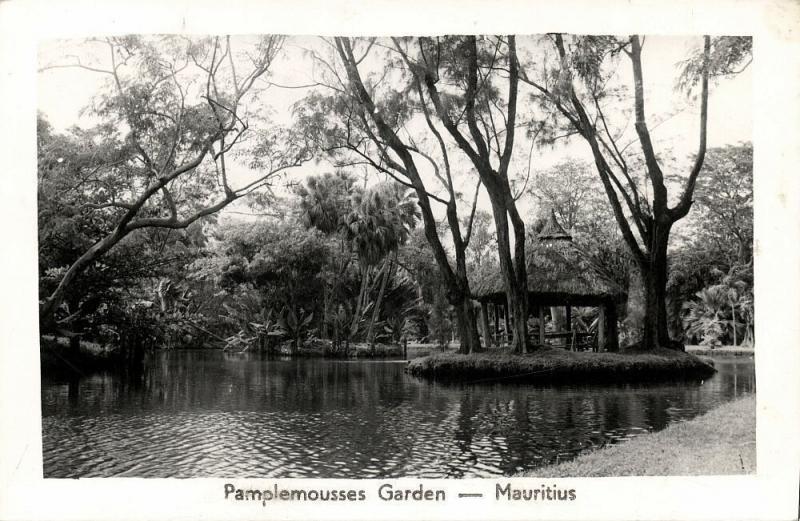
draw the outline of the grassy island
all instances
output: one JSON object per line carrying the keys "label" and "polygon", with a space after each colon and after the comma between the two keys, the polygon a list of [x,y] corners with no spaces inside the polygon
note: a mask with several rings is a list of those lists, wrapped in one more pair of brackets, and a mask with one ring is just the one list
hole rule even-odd
{"label": "grassy island", "polygon": [[624,443],[613,445],[579,456],[574,460],[529,471],[520,476],[553,477],[662,476],[747,474],[756,472],[756,395],[749,395],[723,405],[701,416],[685,422],[673,424],[661,431],[640,436]]}
{"label": "grassy island", "polygon": [[473,354],[438,353],[412,360],[408,363],[407,370],[408,374],[440,380],[472,381],[482,379],[508,379],[538,383],[623,382],[704,378],[711,376],[715,371],[711,361],[687,353],[664,349],[615,353],[571,352],[562,349],[546,347],[525,355],[513,354],[500,350]]}

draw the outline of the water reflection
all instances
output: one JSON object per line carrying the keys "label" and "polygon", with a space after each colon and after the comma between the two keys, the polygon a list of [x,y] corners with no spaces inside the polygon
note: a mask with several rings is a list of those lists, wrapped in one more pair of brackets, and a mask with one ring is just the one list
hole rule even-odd
{"label": "water reflection", "polygon": [[752,359],[717,359],[718,373],[708,381],[644,386],[603,386],[543,387],[501,384],[439,385],[405,375],[403,363],[362,361],[268,360],[256,354],[248,356],[199,351],[159,353],[147,361],[141,375],[100,374],[70,379],[44,378],[42,389],[44,465],[45,477],[104,476],[195,477],[247,476],[252,477],[475,477],[507,474],[570,458],[583,451],[663,428],[672,422],[688,419],[740,394],[756,390]]}

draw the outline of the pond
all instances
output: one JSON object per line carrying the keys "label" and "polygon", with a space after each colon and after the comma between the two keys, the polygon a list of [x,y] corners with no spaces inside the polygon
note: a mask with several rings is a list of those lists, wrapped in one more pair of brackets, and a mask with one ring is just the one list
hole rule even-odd
{"label": "pond", "polygon": [[540,386],[508,383],[440,384],[405,375],[403,361],[269,360],[258,354],[228,354],[216,351],[158,352],[147,361],[143,373],[136,376],[102,373],[67,379],[42,376],[43,460],[45,477],[319,477],[323,478],[482,477],[505,475],[572,458],[584,451],[625,440],[697,416],[741,394],[756,391],[753,358],[716,358],[718,373],[706,381],[648,385]]}

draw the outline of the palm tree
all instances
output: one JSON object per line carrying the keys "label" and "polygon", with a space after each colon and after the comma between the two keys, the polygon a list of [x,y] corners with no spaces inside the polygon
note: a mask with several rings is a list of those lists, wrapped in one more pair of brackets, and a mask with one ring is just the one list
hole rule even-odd
{"label": "palm tree", "polygon": [[351,198],[358,189],[355,184],[355,178],[344,170],[339,170],[334,173],[329,172],[318,176],[308,177],[305,186],[300,186],[297,190],[300,200],[301,219],[307,227],[315,227],[327,235],[340,231],[346,217],[351,209]]}
{"label": "palm tree", "polygon": [[369,274],[374,267],[383,263],[373,281],[380,281],[380,288],[372,310],[372,314],[367,333],[367,341],[372,345],[374,340],[374,325],[380,313],[380,308],[387,282],[392,276],[398,248],[407,241],[410,232],[419,218],[419,211],[413,193],[399,184],[392,182],[382,182],[371,187],[362,193],[356,192],[353,197],[352,210],[346,221],[346,236],[353,244],[362,268],[362,283],[351,328],[351,335],[356,332],[370,292],[368,288]]}
{"label": "palm tree", "polygon": [[343,170],[338,170],[333,173],[327,172],[321,175],[309,177],[305,184],[297,188],[296,192],[299,197],[300,220],[308,227],[315,227],[327,236],[339,241],[338,265],[335,272],[326,277],[323,299],[323,311],[320,328],[323,338],[330,338],[329,326],[333,327],[337,340],[340,321],[339,314],[332,311],[338,308],[336,301],[341,289],[352,256],[349,250],[349,243],[346,237],[345,222],[352,209],[351,198],[362,190],[356,185],[356,177]]}

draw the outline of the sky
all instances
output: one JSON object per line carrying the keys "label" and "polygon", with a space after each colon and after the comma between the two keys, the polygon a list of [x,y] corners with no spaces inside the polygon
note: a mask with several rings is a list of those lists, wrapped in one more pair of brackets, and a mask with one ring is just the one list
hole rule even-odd
{"label": "sky", "polygon": [[[686,160],[679,165],[683,168],[697,148],[699,129],[699,105],[674,89],[679,62],[703,41],[698,37],[670,37],[646,36],[643,49],[643,63],[647,116],[657,151],[671,149],[676,157]],[[103,75],[76,68],[59,68],[40,72],[37,92],[39,109],[57,130],[64,130],[73,125],[92,125],[91,118],[81,113],[104,82]],[[749,67],[741,74],[713,85],[709,102],[708,146],[712,147],[752,140],[752,73]],[[536,148],[529,159],[530,144],[519,131],[511,171],[524,176],[529,160],[533,171],[550,168],[567,159],[579,159],[591,163],[593,158],[583,139],[562,140],[552,147]],[[304,48],[324,49],[324,44],[316,37],[288,37],[283,52],[272,68],[272,83],[289,86],[305,85],[314,81],[310,59],[303,52]],[[100,48],[87,52],[83,41],[45,41],[39,48],[39,66],[70,62],[78,55],[84,63],[103,63],[105,56]],[[287,124],[291,122],[291,106],[309,91],[304,89],[269,86],[261,95],[262,102],[269,105],[275,120]],[[464,193],[472,193],[471,167],[466,158],[455,153],[454,169],[466,172],[457,182]],[[332,169],[328,164],[306,164],[291,175],[296,180]],[[624,84],[631,84],[630,61],[623,59],[614,80]],[[535,202],[528,198],[521,198],[520,205],[524,214],[535,211]],[[482,189],[478,206],[486,211],[490,208],[488,198]],[[520,35],[518,44],[522,57],[530,40]],[[255,37],[234,37],[235,44],[248,45]],[[227,210],[238,215],[249,210],[239,204]],[[250,173],[242,169],[232,176],[246,181]],[[632,124],[625,139],[633,139]],[[363,67],[370,68],[368,61]]]}

